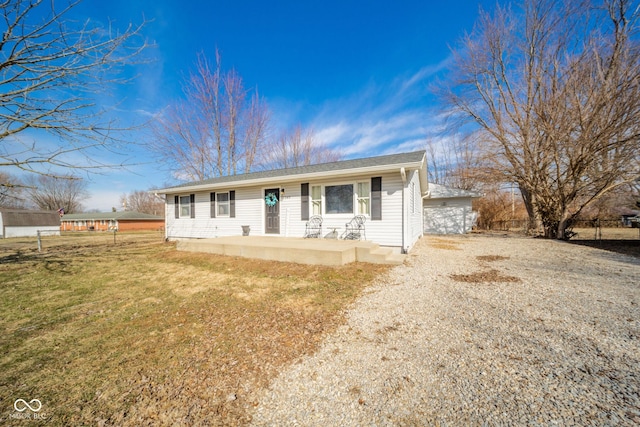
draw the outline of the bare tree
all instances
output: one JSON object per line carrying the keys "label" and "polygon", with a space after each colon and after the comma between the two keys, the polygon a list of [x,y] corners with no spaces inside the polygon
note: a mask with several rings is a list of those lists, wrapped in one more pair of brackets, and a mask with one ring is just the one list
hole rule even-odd
{"label": "bare tree", "polygon": [[426,145],[429,181],[435,183],[455,188],[467,190],[479,190],[488,177],[482,167],[482,156],[478,149],[477,144],[474,138],[475,134],[465,135],[454,134],[453,136],[440,140],[428,139]]}
{"label": "bare tree", "polygon": [[[15,167],[28,172],[63,175],[60,170],[101,168],[110,166],[96,161],[97,150],[115,150],[121,142],[121,131],[107,115],[107,111],[95,104],[95,93],[125,81],[120,72],[145,46],[144,42],[134,42],[142,28],[129,26],[123,32],[91,25],[89,21],[78,28],[66,16],[80,1],[71,1],[57,10],[53,1],[37,0],[2,0],[0,4],[0,16],[4,29],[0,43],[0,161],[0,167]],[[51,138],[40,138],[48,134]]]}
{"label": "bare tree", "polygon": [[19,179],[1,171],[0,173],[0,207],[7,208],[23,208],[25,203],[23,194],[24,192],[24,186]]}
{"label": "bare tree", "polygon": [[164,209],[165,207],[164,200],[157,196],[151,191],[145,191],[137,190],[121,196],[120,201],[126,210],[160,216],[164,215]]}
{"label": "bare tree", "polygon": [[484,148],[491,156],[493,174],[517,183],[531,219],[540,222],[547,237],[570,238],[571,221],[585,208],[617,187],[638,179],[640,168],[640,53],[637,30],[639,10],[628,0],[581,1],[525,0],[521,13],[498,6],[493,16],[483,12],[474,31],[463,39],[461,50],[455,51],[454,72],[446,93],[446,100],[458,118],[474,124],[482,133]]}
{"label": "bare tree", "polygon": [[508,229],[513,225],[515,219],[518,223],[526,218],[526,212],[521,198],[516,199],[514,193],[493,185],[486,185],[483,193],[483,197],[473,201],[473,208],[479,213],[477,224],[478,228],[483,229]]}
{"label": "bare tree", "polygon": [[261,158],[261,164],[263,169],[276,169],[303,166],[340,160],[341,156],[340,152],[330,148],[318,141],[312,128],[304,130],[301,125],[297,125],[292,130],[281,132],[278,137],[270,142],[268,149],[263,151]]}
{"label": "bare tree", "polygon": [[60,178],[44,175],[30,175],[26,181],[29,198],[32,203],[39,209],[44,210],[56,211],[62,208],[65,213],[77,213],[83,211],[82,200],[87,197],[86,183],[83,179],[75,176],[69,175]]}
{"label": "bare tree", "polygon": [[199,180],[251,171],[259,148],[265,141],[269,120],[269,112],[265,102],[259,95],[258,90],[249,91],[245,89],[240,75],[234,70],[222,72],[220,54],[216,51],[216,62],[213,68],[203,53],[199,55],[194,72],[189,75],[184,87],[184,100],[168,107],[153,125],[153,138],[149,148],[183,180]]}

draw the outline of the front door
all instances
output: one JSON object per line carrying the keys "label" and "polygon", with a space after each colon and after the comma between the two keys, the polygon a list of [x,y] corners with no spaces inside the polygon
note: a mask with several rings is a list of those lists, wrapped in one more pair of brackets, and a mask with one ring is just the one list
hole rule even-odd
{"label": "front door", "polygon": [[279,187],[274,189],[265,189],[265,234],[279,234],[280,230],[280,219],[279,215],[280,197]]}

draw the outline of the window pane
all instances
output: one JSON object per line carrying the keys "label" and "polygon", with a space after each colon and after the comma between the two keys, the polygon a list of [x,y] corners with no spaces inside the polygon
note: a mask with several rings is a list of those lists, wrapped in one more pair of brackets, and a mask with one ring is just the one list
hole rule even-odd
{"label": "window pane", "polygon": [[181,196],[180,199],[180,217],[189,217],[190,215],[190,196]]}
{"label": "window pane", "polygon": [[359,212],[357,213],[367,215],[369,214],[369,198],[364,198],[362,199],[358,199],[358,206]]}
{"label": "window pane", "polygon": [[228,203],[222,204],[223,203],[219,203],[218,206],[218,210],[217,215],[220,216],[228,216],[229,214],[229,208]]}
{"label": "window pane", "polygon": [[357,200],[358,204],[358,214],[370,215],[370,201],[369,182],[360,182],[357,184],[358,188]]}
{"label": "window pane", "polygon": [[220,216],[229,216],[229,194],[227,193],[219,193],[216,195],[218,204],[217,207],[217,215]]}
{"label": "window pane", "polygon": [[313,211],[313,215],[322,215],[321,205],[321,201],[313,201],[312,203]]}
{"label": "window pane", "polygon": [[325,186],[326,212],[328,214],[353,213],[353,187],[352,183],[347,185],[329,186]]}
{"label": "window pane", "polygon": [[359,183],[358,184],[358,196],[361,197],[369,197],[369,183],[367,182],[361,182]]}
{"label": "window pane", "polygon": [[320,200],[321,198],[321,186],[312,186],[312,200]]}

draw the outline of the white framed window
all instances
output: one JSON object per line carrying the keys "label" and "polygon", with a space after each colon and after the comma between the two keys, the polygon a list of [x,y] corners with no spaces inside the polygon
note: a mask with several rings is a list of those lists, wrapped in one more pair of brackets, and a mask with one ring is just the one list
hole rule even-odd
{"label": "white framed window", "polygon": [[230,213],[229,192],[223,193],[217,193],[216,195],[217,209],[216,214],[220,217],[230,217]]}
{"label": "white framed window", "polygon": [[357,182],[357,202],[358,214],[365,215],[370,215],[370,182]]}
{"label": "white framed window", "polygon": [[322,215],[322,187],[318,185],[319,186],[311,186],[311,190],[312,215]]}
{"label": "white framed window", "polygon": [[191,217],[191,199],[189,195],[185,195],[187,196],[180,196],[179,200],[180,208],[180,218],[187,218]]}

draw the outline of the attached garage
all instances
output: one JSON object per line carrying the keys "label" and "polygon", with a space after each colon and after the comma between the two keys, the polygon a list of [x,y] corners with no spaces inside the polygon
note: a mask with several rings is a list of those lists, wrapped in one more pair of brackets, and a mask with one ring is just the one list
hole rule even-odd
{"label": "attached garage", "polygon": [[464,234],[470,231],[476,223],[477,217],[477,212],[472,211],[472,199],[481,197],[479,194],[464,190],[446,187],[442,185],[429,183],[429,195],[423,200],[424,230],[424,234]]}

